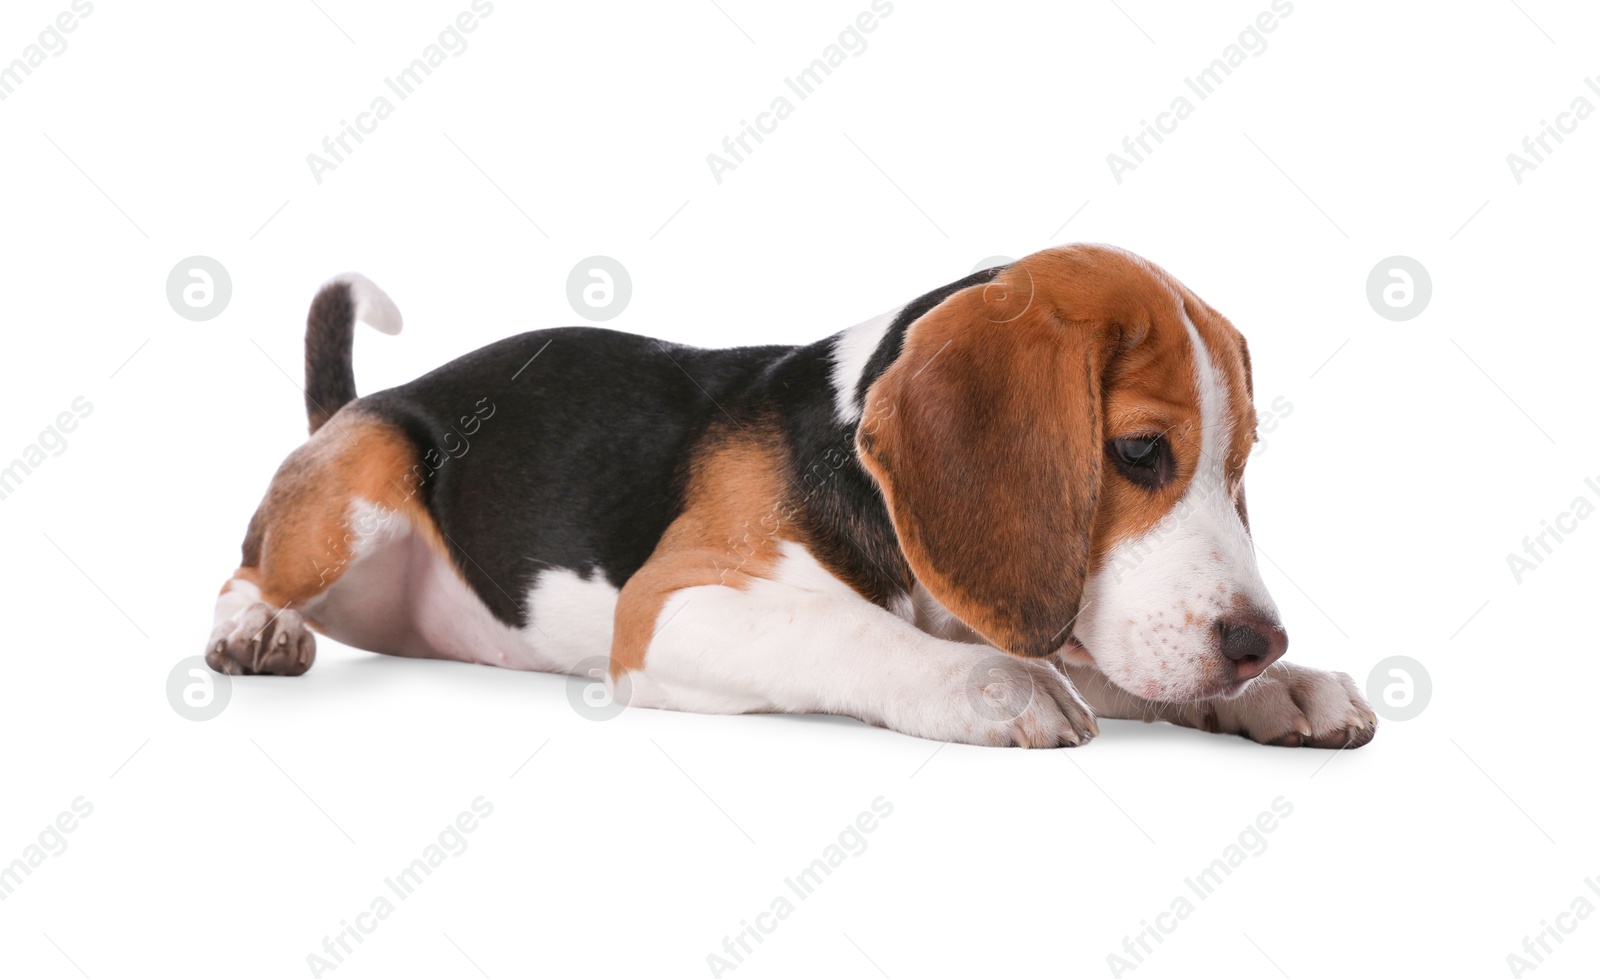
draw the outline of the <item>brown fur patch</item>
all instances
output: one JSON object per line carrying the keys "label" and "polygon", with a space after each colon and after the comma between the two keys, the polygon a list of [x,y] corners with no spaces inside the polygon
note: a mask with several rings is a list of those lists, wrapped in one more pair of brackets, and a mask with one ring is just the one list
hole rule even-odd
{"label": "brown fur patch", "polygon": [[349,410],[340,414],[337,423],[322,428],[284,460],[253,518],[243,546],[242,567],[232,576],[257,583],[265,603],[279,608],[302,604],[337,581],[353,556],[352,547],[366,528],[350,526],[351,506],[358,500],[374,505],[382,516],[404,519],[442,557],[454,567],[435,523],[415,492],[415,473],[420,463],[409,440],[388,423]]}
{"label": "brown fur patch", "polygon": [[678,590],[703,585],[722,585],[742,589],[767,576],[778,560],[781,541],[798,539],[788,488],[781,477],[783,460],[771,432],[717,428],[700,441],[691,460],[683,511],[668,527],[648,560],[623,586],[616,607],[610,669],[613,679],[643,666],[652,638],[666,624],[658,622],[667,599]]}

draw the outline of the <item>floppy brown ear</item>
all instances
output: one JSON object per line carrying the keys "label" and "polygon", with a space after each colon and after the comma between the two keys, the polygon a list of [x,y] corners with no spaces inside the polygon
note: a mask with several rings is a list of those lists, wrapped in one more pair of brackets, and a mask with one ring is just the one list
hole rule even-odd
{"label": "floppy brown ear", "polygon": [[1049,656],[1066,643],[1088,575],[1102,468],[1101,378],[1116,342],[1117,328],[1108,323],[1063,320],[1033,291],[1031,279],[1010,278],[957,292],[912,325],[896,362],[870,387],[857,440],[859,456],[882,490],[903,552],[915,576],[942,605],[994,645],[1015,655]]}

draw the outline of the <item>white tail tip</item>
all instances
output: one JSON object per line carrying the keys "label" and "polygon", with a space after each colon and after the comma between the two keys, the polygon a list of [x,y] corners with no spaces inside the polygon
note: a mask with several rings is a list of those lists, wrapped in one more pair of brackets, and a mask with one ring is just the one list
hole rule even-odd
{"label": "white tail tip", "polygon": [[369,278],[359,273],[349,272],[331,278],[325,285],[342,282],[348,285],[355,305],[355,318],[386,334],[397,335],[402,331],[403,322],[400,312],[391,298]]}

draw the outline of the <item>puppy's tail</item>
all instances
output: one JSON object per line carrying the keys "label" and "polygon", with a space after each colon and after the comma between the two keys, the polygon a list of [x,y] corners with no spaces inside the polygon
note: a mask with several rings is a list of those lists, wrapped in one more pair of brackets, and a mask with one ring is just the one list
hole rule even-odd
{"label": "puppy's tail", "polygon": [[343,406],[357,397],[352,361],[355,321],[361,320],[383,333],[394,335],[402,331],[401,315],[390,297],[368,278],[358,273],[345,273],[330,280],[318,291],[308,312],[305,351],[305,399],[310,431],[315,432]]}

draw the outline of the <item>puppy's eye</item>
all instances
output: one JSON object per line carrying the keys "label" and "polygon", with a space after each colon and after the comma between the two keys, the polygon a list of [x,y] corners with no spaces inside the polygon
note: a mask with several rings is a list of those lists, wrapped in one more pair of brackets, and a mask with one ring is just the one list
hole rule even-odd
{"label": "puppy's eye", "polygon": [[1112,439],[1106,443],[1107,454],[1117,469],[1124,477],[1141,486],[1152,489],[1158,488],[1170,480],[1174,474],[1173,458],[1170,447],[1160,436],[1140,436],[1128,438]]}
{"label": "puppy's eye", "polygon": [[1129,465],[1144,468],[1152,468],[1158,459],[1160,442],[1159,438],[1132,438],[1112,440],[1120,460]]}

